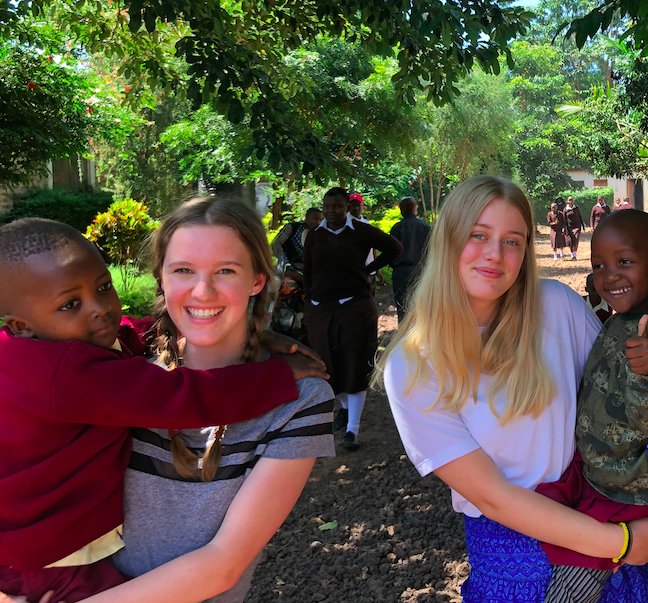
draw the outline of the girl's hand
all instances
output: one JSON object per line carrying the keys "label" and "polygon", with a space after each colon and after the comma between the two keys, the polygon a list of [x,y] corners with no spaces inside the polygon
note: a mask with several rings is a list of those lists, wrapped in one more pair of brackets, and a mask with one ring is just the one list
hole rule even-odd
{"label": "girl's hand", "polygon": [[643,565],[648,563],[648,518],[638,519],[627,524],[632,533],[633,541],[631,551],[623,561],[630,565]]}

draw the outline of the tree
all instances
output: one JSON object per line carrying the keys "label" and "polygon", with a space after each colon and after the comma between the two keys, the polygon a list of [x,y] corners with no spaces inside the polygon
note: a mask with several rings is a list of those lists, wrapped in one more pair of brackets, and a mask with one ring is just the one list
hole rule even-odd
{"label": "tree", "polygon": [[560,115],[571,118],[570,125],[580,134],[569,139],[573,151],[589,162],[596,173],[627,177],[648,177],[648,119],[646,115],[647,104],[646,97],[648,76],[643,61],[637,60],[634,69],[628,72],[620,80],[620,84],[617,88],[595,89],[585,102],[574,105],[565,105],[559,108]]}
{"label": "tree", "polygon": [[94,130],[96,120],[90,100],[91,94],[89,81],[76,70],[54,61],[52,57],[21,46],[5,43],[0,46],[0,185],[11,186],[30,183],[36,174],[47,175],[47,160],[88,153],[88,141]]}
{"label": "tree", "polygon": [[488,75],[479,70],[475,70],[459,84],[460,94],[453,103],[439,108],[423,101],[418,109],[422,120],[427,124],[427,133],[417,140],[413,163],[414,170],[418,180],[420,194],[424,202],[425,179],[429,188],[430,210],[438,211],[442,192],[448,185],[478,173],[488,172],[511,175],[513,154],[511,139],[513,124],[511,108],[512,99],[503,76]]}
{"label": "tree", "polygon": [[634,0],[604,0],[583,16],[574,19],[570,22],[564,24],[567,28],[565,37],[573,37],[578,48],[582,47],[599,32],[605,32],[614,20],[621,21],[625,27],[621,40],[628,38],[633,41],[634,47],[644,55],[648,52],[648,6],[645,2]]}
{"label": "tree", "polygon": [[[562,70],[567,82],[576,90],[586,90],[593,85],[602,85],[606,82],[612,84],[612,78],[615,62],[618,57],[614,47],[609,45],[603,37],[592,40],[579,47],[576,46],[573,36],[560,37],[560,32],[565,23],[583,16],[597,6],[598,0],[541,0],[534,11],[537,15],[524,39],[537,44],[551,44],[561,55]],[[623,34],[623,22],[615,17],[604,31],[608,38],[616,39]]]}
{"label": "tree", "polygon": [[278,169],[259,152],[252,152],[258,134],[247,119],[234,125],[208,106],[203,106],[189,118],[167,129],[162,138],[173,158],[179,175],[185,184],[200,179],[209,187],[216,183],[254,180],[259,178],[276,186],[273,227],[277,226],[283,210],[282,203],[295,189],[314,182],[322,183],[334,179],[361,189],[370,183],[382,190],[377,183],[385,168],[376,168],[379,164],[411,148],[413,112],[397,98],[391,76],[398,69],[395,60],[373,57],[357,43],[321,38],[286,56],[281,77],[290,84],[289,97],[294,108],[295,120],[304,124],[326,145],[329,155],[335,158],[334,165],[316,168],[307,180],[298,171],[284,172]]}
{"label": "tree", "polygon": [[[127,0],[112,7],[112,0],[75,0],[65,5],[57,0],[1,0],[0,33],[9,38],[20,30],[22,17],[54,10],[89,52],[100,46],[108,51],[123,57],[122,73],[130,79],[146,73],[161,86],[184,88],[195,107],[209,102],[234,124],[249,118],[249,126],[254,132],[254,152],[266,157],[273,172],[308,174],[316,168],[335,167],[336,161],[328,146],[299,116],[291,99],[290,84],[281,77],[285,55],[324,34],[358,43],[370,53],[387,57],[397,53],[398,69],[392,76],[397,96],[413,104],[416,90],[422,90],[430,101],[441,104],[452,100],[458,93],[457,83],[476,63],[488,72],[500,72],[499,55],[508,56],[508,42],[524,30],[532,15],[520,7],[501,6],[494,0],[435,0],[424,2],[409,0],[386,0],[368,4],[360,0],[281,0],[268,3],[251,0],[236,2],[205,2],[201,0]],[[189,66],[185,77],[163,51],[175,39],[175,55]]]}
{"label": "tree", "polygon": [[539,218],[548,204],[562,191],[569,188],[571,181],[566,171],[574,162],[573,154],[569,153],[565,140],[567,124],[556,115],[555,108],[574,99],[575,92],[567,82],[561,49],[548,44],[532,44],[526,40],[514,42],[511,47],[515,66],[509,70],[509,87],[516,101],[517,117],[514,137],[516,152],[516,166],[521,182],[536,209],[536,214]]}

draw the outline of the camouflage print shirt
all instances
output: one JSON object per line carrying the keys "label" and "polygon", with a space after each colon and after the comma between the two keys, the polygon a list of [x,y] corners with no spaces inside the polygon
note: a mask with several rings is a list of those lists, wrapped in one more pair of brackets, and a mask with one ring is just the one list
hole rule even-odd
{"label": "camouflage print shirt", "polygon": [[583,380],[578,398],[576,433],[577,446],[584,460],[583,474],[595,489],[616,502],[638,505],[648,505],[648,461],[646,448],[648,444],[648,377],[637,375],[631,371],[625,353],[625,342],[628,337],[637,335],[640,315],[616,314],[607,321],[594,344],[586,364]]}

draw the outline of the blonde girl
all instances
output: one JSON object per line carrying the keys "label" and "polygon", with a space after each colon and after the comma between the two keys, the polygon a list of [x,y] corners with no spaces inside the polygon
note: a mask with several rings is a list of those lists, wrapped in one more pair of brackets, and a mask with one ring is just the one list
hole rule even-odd
{"label": "blonde girl", "polygon": [[[472,571],[462,590],[465,602],[542,603],[552,570],[536,539],[558,544],[586,554],[614,557],[622,549],[624,534],[621,526],[600,523],[534,493],[537,484],[558,479],[571,460],[574,452],[575,401],[586,358],[601,326],[576,293],[559,282],[538,280],[534,249],[534,223],[531,206],[521,190],[509,180],[480,175],[460,184],[446,199],[433,233],[424,271],[412,298],[411,311],[384,355],[385,383],[393,413],[408,455],[422,476],[433,472],[451,487],[454,510],[465,514],[466,540]],[[633,563],[648,561],[648,546],[633,548]]]}
{"label": "blonde girl", "polygon": [[[125,548],[113,558],[115,565],[128,575],[141,577],[89,599],[92,603],[149,601],[175,603],[205,601],[243,603],[261,550],[287,516],[299,496],[317,456],[333,456],[332,419],[333,393],[324,380],[313,378],[298,380],[299,399],[248,422],[199,430],[134,430],[131,464],[126,477],[124,536]],[[154,235],[153,271],[159,285],[157,312],[159,363],[170,369],[176,366],[204,369],[256,361],[268,356],[263,345],[265,318],[271,295],[272,269],[270,251],[261,221],[254,211],[240,202],[210,198],[188,201],[173,212]]]}

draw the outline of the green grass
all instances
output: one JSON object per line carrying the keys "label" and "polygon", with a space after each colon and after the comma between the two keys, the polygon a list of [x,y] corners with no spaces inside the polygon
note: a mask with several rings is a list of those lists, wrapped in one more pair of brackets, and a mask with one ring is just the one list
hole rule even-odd
{"label": "green grass", "polygon": [[152,315],[155,299],[156,284],[155,280],[150,272],[144,272],[135,277],[134,281],[128,291],[125,290],[120,270],[112,264],[109,269],[113,279],[113,283],[122,303],[122,311],[126,314],[138,317],[148,316]]}

